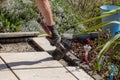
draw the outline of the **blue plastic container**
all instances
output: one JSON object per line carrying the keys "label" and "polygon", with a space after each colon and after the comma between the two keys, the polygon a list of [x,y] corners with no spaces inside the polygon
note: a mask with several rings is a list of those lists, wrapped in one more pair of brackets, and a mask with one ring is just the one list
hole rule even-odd
{"label": "blue plastic container", "polygon": [[[113,24],[108,25],[103,28],[103,32],[104,30],[106,32],[109,28],[111,35],[114,35],[120,32],[120,24],[113,23]],[[120,12],[117,13],[107,17],[102,18],[102,22],[116,21],[120,21]],[[101,11],[101,13],[107,12],[115,9],[120,8],[120,6],[108,5],[104,5],[100,7]]]}

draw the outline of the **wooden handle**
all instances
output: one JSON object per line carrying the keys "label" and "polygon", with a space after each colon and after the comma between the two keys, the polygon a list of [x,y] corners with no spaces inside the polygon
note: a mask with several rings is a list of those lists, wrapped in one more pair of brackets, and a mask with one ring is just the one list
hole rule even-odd
{"label": "wooden handle", "polygon": [[51,36],[51,32],[45,23],[40,19],[38,19],[37,22],[41,25],[44,30],[48,35],[49,36]]}

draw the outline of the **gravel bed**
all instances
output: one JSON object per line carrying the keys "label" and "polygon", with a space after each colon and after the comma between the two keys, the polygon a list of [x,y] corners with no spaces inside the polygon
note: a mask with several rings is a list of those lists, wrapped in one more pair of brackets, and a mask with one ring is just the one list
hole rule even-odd
{"label": "gravel bed", "polygon": [[36,48],[35,48],[28,43],[26,42],[21,42],[17,43],[11,43],[1,44],[2,48],[0,48],[0,53],[4,53],[13,52],[36,52],[37,51]]}

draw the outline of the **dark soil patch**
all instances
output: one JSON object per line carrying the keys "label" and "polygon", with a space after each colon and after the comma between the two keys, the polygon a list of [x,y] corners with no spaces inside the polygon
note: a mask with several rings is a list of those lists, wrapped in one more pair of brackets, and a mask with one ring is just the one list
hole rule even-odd
{"label": "dark soil patch", "polygon": [[[72,49],[75,53],[74,54],[76,57],[80,59],[81,63],[82,65],[82,63],[87,64],[92,70],[96,69],[94,67],[94,63],[98,63],[96,61],[98,53],[98,51],[95,51],[95,49],[97,46],[97,45],[94,41],[94,44],[91,43],[87,45],[90,45],[92,48],[90,52],[89,51],[88,62],[85,61],[84,56],[85,53],[83,45],[84,47],[84,44],[83,44],[78,41],[73,41],[72,44]],[[98,74],[102,76],[105,80],[109,80],[109,77],[111,72],[108,68],[109,64],[108,66],[108,62],[110,62],[118,67],[118,71],[119,70],[117,75],[115,75],[113,80],[119,80],[120,78],[120,74],[119,76],[120,72],[119,74],[120,70],[120,65],[119,67],[120,61],[120,57],[119,60],[116,58],[113,59],[113,55],[115,56],[119,56],[120,54],[120,52],[117,52],[120,51],[116,48],[115,49],[111,49],[113,51],[110,53],[114,53],[113,54],[103,55],[106,57],[103,63],[102,62],[102,67],[100,72],[97,71]],[[117,51],[116,53],[118,54],[115,54],[115,51]],[[114,50],[116,49],[118,50]],[[119,46],[120,48],[120,45]]]}

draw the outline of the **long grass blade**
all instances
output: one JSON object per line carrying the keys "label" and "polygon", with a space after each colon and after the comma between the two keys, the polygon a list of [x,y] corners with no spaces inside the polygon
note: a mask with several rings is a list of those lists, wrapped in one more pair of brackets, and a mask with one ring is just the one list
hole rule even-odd
{"label": "long grass blade", "polygon": [[117,9],[109,11],[104,13],[100,16],[95,17],[84,21],[80,23],[83,24],[88,22],[92,22],[92,21],[100,19],[114,14],[118,12],[120,12],[120,8],[117,8]]}
{"label": "long grass blade", "polygon": [[90,28],[83,32],[80,33],[85,33],[94,31],[104,27],[110,24],[116,23],[114,24],[120,24],[120,21],[111,21],[109,22],[104,22]]}
{"label": "long grass blade", "polygon": [[100,61],[103,55],[111,48],[114,43],[115,45],[115,41],[119,39],[120,37],[120,33],[114,36],[107,42],[99,53],[98,56],[98,68],[99,72],[100,70],[101,65],[100,67]]}

